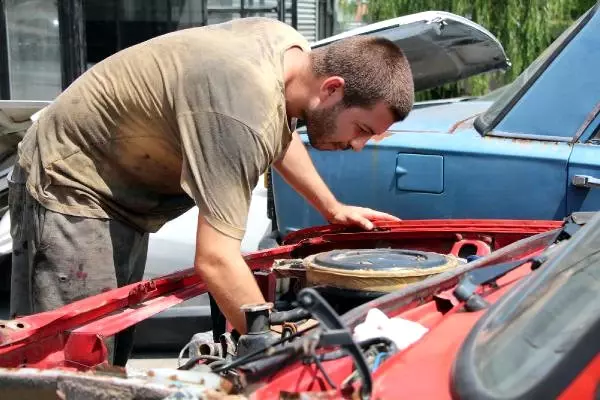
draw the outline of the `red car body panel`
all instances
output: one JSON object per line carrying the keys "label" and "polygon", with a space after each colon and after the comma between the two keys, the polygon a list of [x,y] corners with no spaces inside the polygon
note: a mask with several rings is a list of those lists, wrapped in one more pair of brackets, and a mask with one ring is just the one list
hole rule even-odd
{"label": "red car body panel", "polygon": [[[458,304],[443,316],[438,310],[434,302],[429,302],[421,306],[408,310],[398,316],[417,322],[428,328],[429,332],[415,344],[389,358],[373,374],[373,399],[450,399],[450,372],[457,353],[464,339],[484,311],[464,313],[458,312],[463,304]],[[330,398],[346,398],[345,394],[334,390],[328,386],[323,376],[312,366],[297,366],[281,373],[270,381],[269,385],[256,391],[252,398],[258,400],[273,400],[281,398],[281,390],[299,393],[327,390],[331,390]],[[506,275],[498,281],[499,288],[484,297],[492,304],[517,282],[519,278],[527,274],[530,268],[529,263]],[[334,382],[338,382],[350,374],[352,365],[348,358],[323,364],[328,374]]]}
{"label": "red car body panel", "polygon": [[[55,310],[0,323],[0,367],[32,367],[45,369],[54,368],[85,371],[106,362],[107,351],[101,338],[111,336],[165,309],[206,292],[206,286],[194,273],[192,268],[151,281],[127,286],[88,298]],[[366,232],[339,226],[319,227],[296,232],[288,236],[281,247],[249,254],[244,256],[268,301],[274,300],[276,277],[271,268],[276,259],[301,258],[307,255],[339,248],[370,248],[383,242],[390,246],[458,255],[462,246],[473,246],[479,255],[485,255],[526,237],[556,229],[562,225],[561,221],[451,220],[428,220],[378,224],[374,231]],[[416,343],[386,360],[373,374],[373,399],[410,398],[451,398],[450,379],[457,353],[469,331],[485,311],[461,312],[462,305],[452,295],[449,287],[429,297],[416,300],[395,309],[388,317],[399,316],[420,323],[430,330]],[[346,398],[351,395],[330,387],[322,373],[314,366],[297,363],[272,376],[251,395],[252,399],[280,399],[283,393],[302,393],[309,398]],[[600,373],[600,362],[597,357],[560,397],[566,399],[594,398]],[[493,303],[530,271],[529,265],[524,265],[498,280],[499,287],[482,294],[488,302]],[[332,382],[341,383],[352,371],[351,359],[346,358],[322,363]],[[447,309],[440,311],[441,303]]]}

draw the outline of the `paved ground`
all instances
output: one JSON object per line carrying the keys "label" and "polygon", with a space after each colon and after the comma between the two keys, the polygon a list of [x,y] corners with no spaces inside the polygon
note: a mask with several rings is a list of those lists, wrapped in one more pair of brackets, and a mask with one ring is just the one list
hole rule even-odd
{"label": "paved ground", "polygon": [[[137,369],[164,368],[177,368],[177,358],[178,354],[155,352],[157,353],[151,353],[146,353],[133,354],[132,358],[128,362],[127,366]],[[182,361],[185,362],[185,359]]]}

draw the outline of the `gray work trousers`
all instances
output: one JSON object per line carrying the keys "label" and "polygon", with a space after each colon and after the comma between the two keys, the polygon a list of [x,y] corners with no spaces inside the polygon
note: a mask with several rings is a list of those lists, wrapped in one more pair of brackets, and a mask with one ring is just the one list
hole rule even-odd
{"label": "gray work trousers", "polygon": [[[9,207],[13,245],[10,306],[10,318],[52,310],[81,299],[139,281],[143,278],[148,246],[148,233],[137,231],[130,226],[113,219],[84,218],[57,213],[43,207],[30,195],[25,186],[28,174],[16,164],[9,180]],[[131,327],[107,340],[109,359],[115,365],[125,366],[131,352],[135,327]]]}

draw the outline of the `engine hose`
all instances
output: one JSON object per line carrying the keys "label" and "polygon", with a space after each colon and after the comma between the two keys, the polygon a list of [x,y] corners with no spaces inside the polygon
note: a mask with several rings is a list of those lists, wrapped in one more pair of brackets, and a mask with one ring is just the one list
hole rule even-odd
{"label": "engine hose", "polygon": [[194,357],[189,360],[185,363],[176,369],[181,370],[189,370],[194,366],[200,361],[205,360],[216,362],[222,361],[226,361],[224,358],[216,356],[206,355],[199,355],[201,356]]}
{"label": "engine hose", "polygon": [[272,312],[269,318],[269,323],[272,325],[280,325],[286,322],[294,322],[309,318],[311,314],[307,311],[299,307],[288,311],[284,311]]}

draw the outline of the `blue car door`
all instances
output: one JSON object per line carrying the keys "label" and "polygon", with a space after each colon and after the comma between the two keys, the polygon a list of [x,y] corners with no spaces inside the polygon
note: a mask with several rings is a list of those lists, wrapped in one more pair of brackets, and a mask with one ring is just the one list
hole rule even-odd
{"label": "blue car door", "polygon": [[[441,131],[419,132],[398,131],[381,142],[372,142],[361,152],[320,152],[309,148],[311,157],[320,174],[339,200],[345,203],[364,206],[390,213],[404,219],[446,219],[450,218],[509,219],[562,219],[566,212],[565,182],[567,178],[567,164],[571,151],[570,138],[558,138],[550,142],[542,138],[516,139],[512,137],[483,136],[473,128],[471,121],[454,132]],[[318,225],[325,222],[320,215],[275,173],[274,178],[275,199],[279,228],[284,233],[307,226]],[[435,120],[438,125],[447,105],[418,111],[412,117],[425,121],[433,128],[432,118],[426,116],[430,114],[440,116]],[[456,104],[448,114],[457,115],[459,108]]]}
{"label": "blue car door", "polygon": [[[585,211],[600,211],[600,116],[597,116],[591,125],[586,127],[581,139],[575,145],[569,161],[568,186],[568,212]],[[600,103],[596,109],[600,111]]]}

